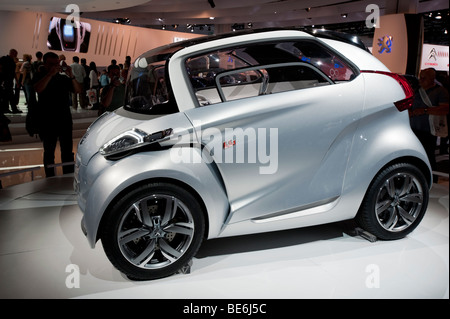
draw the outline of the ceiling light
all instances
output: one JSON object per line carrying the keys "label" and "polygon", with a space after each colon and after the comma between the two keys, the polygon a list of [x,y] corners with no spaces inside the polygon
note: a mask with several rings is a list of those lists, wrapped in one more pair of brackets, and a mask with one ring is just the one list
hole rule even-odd
{"label": "ceiling light", "polygon": [[342,14],[341,15],[342,18],[347,18],[348,16],[348,14],[346,13]]}
{"label": "ceiling light", "polygon": [[132,21],[128,18],[115,18],[113,21],[118,24],[130,24],[131,22]]}
{"label": "ceiling light", "polygon": [[438,13],[435,17],[435,19],[442,19],[442,17],[440,13]]}
{"label": "ceiling light", "polygon": [[214,20],[215,18],[216,17],[211,17],[213,16],[209,17],[210,20]]}

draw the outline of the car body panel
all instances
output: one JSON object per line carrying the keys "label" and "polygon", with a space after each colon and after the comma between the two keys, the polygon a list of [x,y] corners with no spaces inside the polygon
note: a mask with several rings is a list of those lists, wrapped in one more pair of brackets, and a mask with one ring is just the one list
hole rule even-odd
{"label": "car body panel", "polygon": [[[345,84],[279,93],[269,96],[262,96],[246,99],[244,106],[241,101],[228,101],[226,107],[221,104],[189,110],[185,112],[192,122],[200,123],[195,129],[203,145],[211,143],[210,133],[220,132],[218,139],[222,142],[233,140],[235,144],[229,148],[221,150],[214,149],[214,159],[223,177],[232,210],[231,223],[252,218],[279,210],[291,209],[340,195],[352,138],[356,128],[355,123],[362,111],[363,78],[356,78],[351,85]],[[235,157],[245,151],[243,163],[238,163]],[[343,116],[336,121],[335,112],[340,112]],[[249,160],[250,152],[254,154],[253,160]],[[334,170],[333,178],[328,174]],[[265,145],[259,145],[262,140]]]}

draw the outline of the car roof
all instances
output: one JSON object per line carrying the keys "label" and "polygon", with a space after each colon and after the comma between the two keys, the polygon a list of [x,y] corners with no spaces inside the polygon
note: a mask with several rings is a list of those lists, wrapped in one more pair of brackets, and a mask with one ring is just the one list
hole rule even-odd
{"label": "car roof", "polygon": [[291,28],[266,28],[262,29],[249,29],[217,35],[204,36],[173,43],[151,50],[143,54],[149,56],[150,51],[152,55],[158,55],[160,60],[165,60],[178,51],[183,49],[202,44],[218,40],[221,40],[230,38],[234,38],[238,39],[239,37],[253,34],[258,35],[266,33],[277,32],[296,31],[303,34],[319,38],[330,39],[350,44],[366,51],[370,52],[361,40],[357,36],[340,32],[334,31],[314,29],[309,30],[305,29]]}

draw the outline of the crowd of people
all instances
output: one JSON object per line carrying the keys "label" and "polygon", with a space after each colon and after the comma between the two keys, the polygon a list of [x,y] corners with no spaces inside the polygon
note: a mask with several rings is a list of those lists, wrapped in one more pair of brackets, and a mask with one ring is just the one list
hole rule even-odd
{"label": "crowd of people", "polygon": [[[128,56],[123,64],[118,64],[116,60],[111,60],[111,64],[99,72],[95,62],[90,62],[88,66],[86,60],[75,55],[69,63],[64,55],[57,55],[53,52],[46,53],[36,52],[34,62],[30,54],[23,54],[22,62],[17,58],[18,54],[17,50],[11,49],[8,54],[0,58],[0,141],[6,141],[12,137],[5,136],[4,129],[10,121],[4,114],[11,113],[23,113],[18,107],[20,90],[24,91],[28,112],[34,119],[29,121],[27,116],[27,129],[30,135],[38,134],[44,145],[44,162],[46,177],[54,176],[54,169],[50,167],[54,162],[54,155],[58,139],[60,143],[62,162],[74,162],[72,135],[72,120],[70,108],[94,109],[100,115],[107,110],[112,111],[122,106],[125,98],[125,81],[132,58]],[[416,93],[413,107],[409,110],[411,126],[414,132],[422,143],[429,157],[433,170],[436,168],[435,154],[437,137],[440,137],[441,153],[448,153],[448,124],[449,108],[448,77],[438,80],[436,71],[432,69],[421,70],[420,78],[412,77],[408,78]],[[430,120],[430,116],[437,116],[446,117],[445,126],[446,133],[437,134]],[[63,166],[63,173],[73,172],[73,165]]]}
{"label": "crowd of people", "polygon": [[24,113],[18,107],[21,89],[24,93],[27,110],[26,128],[30,136],[38,135],[43,144],[44,152],[43,159],[46,178],[54,176],[55,152],[59,140],[64,174],[74,172],[74,159],[72,131],[73,127],[71,109],[89,109],[98,110],[97,114],[100,115],[107,110],[111,111],[123,105],[125,94],[125,81],[132,57],[127,56],[124,64],[119,64],[113,59],[108,67],[99,72],[96,63],[92,61],[87,65],[86,59],[73,56],[71,62],[67,61],[65,56],[50,52],[44,54],[40,51],[35,54],[36,60],[29,54],[23,54],[23,58],[19,61],[17,49],[10,49],[9,54],[0,58],[0,142],[11,141],[11,135],[7,136],[10,120],[4,115],[10,113]]}

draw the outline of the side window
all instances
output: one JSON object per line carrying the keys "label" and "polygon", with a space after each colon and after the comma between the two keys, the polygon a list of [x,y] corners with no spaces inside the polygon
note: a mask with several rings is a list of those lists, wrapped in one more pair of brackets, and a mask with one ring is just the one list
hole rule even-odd
{"label": "side window", "polygon": [[304,63],[299,62],[295,63],[278,64],[266,66],[248,68],[234,71],[224,72],[218,75],[216,80],[219,94],[222,101],[228,101],[257,96],[262,95],[278,93],[308,88],[326,85],[330,85],[332,81],[323,75],[318,73],[314,68]]}
{"label": "side window", "polygon": [[301,40],[297,41],[269,42],[248,45],[243,47],[230,48],[205,54],[187,59],[186,68],[192,87],[201,106],[267,94],[271,94],[333,84],[343,81],[351,81],[355,76],[355,70],[342,59],[324,46],[310,40]]}
{"label": "side window", "polygon": [[355,70],[345,62],[345,61],[330,50],[312,41],[301,41],[297,42],[292,42],[282,43],[278,45],[279,49],[286,51],[298,56],[301,61],[312,65],[318,68],[334,82],[349,81],[355,77]]}
{"label": "side window", "polygon": [[[212,52],[198,57],[191,58],[186,61],[186,67],[190,80],[192,86],[196,94],[198,100],[201,106],[222,102],[216,86],[216,79],[218,75],[224,72],[241,68],[254,64],[258,64],[252,58],[241,49],[228,49],[226,50]],[[239,79],[232,76],[228,77],[221,80],[229,83],[239,81]]]}

